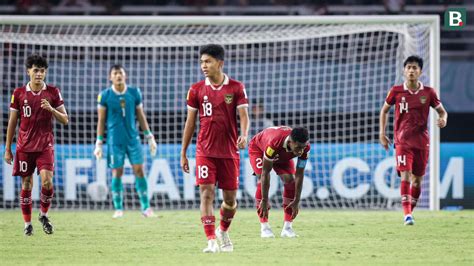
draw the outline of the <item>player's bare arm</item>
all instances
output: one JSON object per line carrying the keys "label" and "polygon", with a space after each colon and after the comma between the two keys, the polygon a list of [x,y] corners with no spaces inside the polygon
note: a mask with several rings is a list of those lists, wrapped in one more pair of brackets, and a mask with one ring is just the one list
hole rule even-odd
{"label": "player's bare arm", "polygon": [[391,143],[390,139],[386,136],[385,131],[388,119],[388,113],[391,107],[391,105],[384,103],[383,107],[381,109],[379,117],[379,141],[380,143],[384,148],[387,152]]}
{"label": "player's bare arm", "polygon": [[239,108],[238,108],[240,120],[240,131],[241,133],[239,137],[238,136],[237,144],[240,149],[244,149],[246,146],[248,142],[249,121],[248,108],[246,107],[241,107]]}
{"label": "player's bare arm", "polygon": [[299,204],[301,196],[302,188],[304,177],[304,171],[306,163],[306,160],[303,160],[299,158],[298,161],[295,176],[295,197],[293,201],[289,203],[290,204],[286,207],[292,209],[292,219],[295,219],[298,214],[299,210]]}
{"label": "player's bare arm", "polygon": [[148,123],[146,119],[146,115],[145,114],[142,106],[141,105],[136,107],[136,111],[137,119],[139,123],[139,125],[142,131],[150,131],[150,129]]}
{"label": "player's bare arm", "polygon": [[440,128],[444,128],[447,124],[448,113],[447,112],[441,104],[439,107],[435,109],[437,112],[439,116],[438,120],[437,121],[437,126]]}
{"label": "player's bare arm", "polygon": [[103,143],[103,138],[105,130],[105,125],[106,115],[107,109],[102,106],[98,108],[98,114],[97,131],[97,135],[96,146],[94,152],[94,154],[97,160],[101,159],[103,155],[103,151],[102,147]]}
{"label": "player's bare arm", "polygon": [[188,147],[190,143],[195,130],[196,120],[197,114],[197,110],[194,110],[188,109],[186,122],[183,134],[182,143],[181,155],[180,164],[182,169],[185,173],[189,173],[189,165],[186,152]]}
{"label": "player's bare arm", "polygon": [[273,167],[273,162],[265,158],[264,157],[263,162],[262,173],[260,177],[261,186],[262,192],[262,199],[257,211],[260,217],[263,218],[267,218],[268,216],[268,211],[270,207],[268,201],[268,195],[270,184],[270,173]]}
{"label": "player's bare arm", "polygon": [[156,154],[157,145],[154,136],[150,130],[142,105],[140,105],[136,107],[136,113],[137,117],[140,127],[144,133],[146,139],[147,139],[150,151],[151,156],[154,157]]}
{"label": "player's bare arm", "polygon": [[54,108],[52,107],[47,99],[41,99],[41,108],[50,112],[51,112],[56,119],[56,120],[62,124],[67,125],[68,123],[68,116],[65,108],[64,105],[61,106],[57,108]]}
{"label": "player's bare arm", "polygon": [[11,146],[17,125],[18,121],[18,111],[14,110],[11,110],[10,113],[7,131],[4,159],[6,163],[12,165],[13,155],[11,150]]}

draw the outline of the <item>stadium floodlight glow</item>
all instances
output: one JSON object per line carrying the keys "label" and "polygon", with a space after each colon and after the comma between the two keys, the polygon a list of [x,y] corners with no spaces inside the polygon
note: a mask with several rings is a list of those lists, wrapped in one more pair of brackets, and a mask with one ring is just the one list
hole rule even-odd
{"label": "stadium floodlight glow", "polygon": [[[69,125],[56,127],[56,160],[54,208],[111,209],[110,197],[103,202],[101,196],[92,201],[87,192],[88,184],[93,182],[110,183],[110,176],[104,162],[96,162],[92,154],[96,129],[96,95],[108,85],[107,71],[113,63],[122,63],[127,69],[128,83],[140,87],[143,93],[145,111],[159,145],[156,160],[146,159],[151,204],[159,209],[199,208],[199,198],[194,183],[194,167],[191,159],[191,175],[183,175],[179,166],[180,141],[186,113],[185,96],[190,85],[202,79],[198,55],[199,46],[210,42],[221,43],[226,49],[225,72],[246,85],[249,98],[262,100],[265,114],[275,125],[304,126],[310,128],[312,148],[304,185],[302,206],[322,208],[391,208],[399,207],[398,190],[399,182],[392,164],[393,151],[386,153],[378,143],[378,112],[391,85],[402,83],[402,64],[407,55],[418,54],[426,63],[420,81],[439,90],[440,44],[438,16],[430,15],[411,16],[335,16],[209,17],[189,17],[15,16],[0,16],[0,72],[4,94],[10,96],[13,89],[27,82],[23,64],[25,57],[34,52],[46,55],[50,64],[46,81],[61,88],[71,120]],[[439,131],[435,125],[437,115],[430,114],[430,161],[419,206],[439,210]],[[15,207],[19,179],[10,179],[11,168],[3,162],[0,172],[0,208]],[[242,152],[241,188],[238,193],[240,207],[253,207],[255,179],[252,175],[246,152]],[[126,185],[124,195],[127,208],[139,208],[132,185]],[[281,185],[274,176],[270,193],[281,193]],[[123,178],[125,184],[133,183],[134,178],[127,169]],[[7,113],[9,97],[4,97],[0,105]],[[272,206],[281,206],[280,197],[272,197]],[[6,125],[8,117],[2,115],[1,124]],[[3,144],[6,132],[0,132]],[[391,122],[387,132],[394,132]]]}

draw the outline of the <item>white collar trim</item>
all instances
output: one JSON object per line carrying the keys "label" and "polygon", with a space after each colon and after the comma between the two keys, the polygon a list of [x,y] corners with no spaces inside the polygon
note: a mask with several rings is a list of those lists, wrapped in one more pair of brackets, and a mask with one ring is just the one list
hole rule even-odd
{"label": "white collar trim", "polygon": [[287,145],[288,141],[290,138],[290,136],[287,136],[284,141],[283,146],[283,148],[286,150],[284,151],[288,151]]}
{"label": "white collar trim", "polygon": [[227,75],[225,73],[224,76],[224,80],[222,84],[218,87],[214,87],[211,82],[209,78],[206,78],[205,81],[205,85],[210,86],[214,90],[220,90],[224,85],[228,85],[229,83],[229,79]]}
{"label": "white collar trim", "polygon": [[418,81],[418,90],[417,90],[414,92],[408,88],[406,82],[403,83],[404,90],[409,92],[411,94],[418,94],[418,92],[424,89],[424,86],[422,82],[420,81]]}
{"label": "white collar trim", "polygon": [[128,87],[125,83],[125,89],[121,92],[120,92],[115,89],[114,85],[111,85],[111,87],[114,93],[118,95],[124,95],[126,92]]}
{"label": "white collar trim", "polygon": [[[26,86],[26,90],[27,92],[31,91],[32,93],[36,93],[37,92],[32,91],[30,86],[30,85],[29,81],[28,84]],[[46,84],[47,83],[43,82],[43,86],[42,89],[37,93],[42,92],[40,91],[42,90],[46,90],[47,88]]]}

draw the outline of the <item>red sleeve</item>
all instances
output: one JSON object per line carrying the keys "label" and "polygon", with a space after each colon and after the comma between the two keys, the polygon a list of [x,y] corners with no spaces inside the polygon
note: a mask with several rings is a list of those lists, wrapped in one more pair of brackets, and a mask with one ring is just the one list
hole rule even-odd
{"label": "red sleeve", "polygon": [[275,146],[270,144],[271,145],[267,145],[264,152],[264,158],[270,161],[274,161],[277,154],[278,154],[277,149]]}
{"label": "red sleeve", "polygon": [[242,106],[248,106],[248,100],[246,90],[244,84],[240,83],[239,89],[237,93],[237,107]]}
{"label": "red sleeve", "polygon": [[60,91],[59,88],[56,88],[55,91],[55,96],[53,101],[51,105],[52,107],[56,109],[57,108],[64,104],[64,102]]}
{"label": "red sleeve", "polygon": [[14,90],[13,95],[12,93],[10,104],[10,108],[15,110],[19,111],[20,107],[19,100],[19,95],[18,90]]}
{"label": "red sleeve", "polygon": [[303,160],[307,160],[309,158],[309,154],[311,147],[310,149],[310,144],[308,144],[303,153],[299,158]]}
{"label": "red sleeve", "polygon": [[431,107],[436,108],[441,105],[441,101],[440,101],[438,96],[435,90],[433,89],[431,90],[430,105]]}
{"label": "red sleeve", "polygon": [[271,138],[267,138],[267,139],[264,151],[264,158],[270,161],[274,161],[275,160],[278,153],[279,148],[281,145],[282,144],[278,142],[278,138],[275,139],[275,138],[268,136]]}
{"label": "red sleeve", "polygon": [[393,86],[388,92],[387,96],[386,97],[385,102],[390,105],[394,105],[395,103],[395,95],[393,88]]}
{"label": "red sleeve", "polygon": [[186,99],[187,100],[187,104],[188,108],[199,110],[199,106],[197,94],[196,89],[191,86],[188,91]]}

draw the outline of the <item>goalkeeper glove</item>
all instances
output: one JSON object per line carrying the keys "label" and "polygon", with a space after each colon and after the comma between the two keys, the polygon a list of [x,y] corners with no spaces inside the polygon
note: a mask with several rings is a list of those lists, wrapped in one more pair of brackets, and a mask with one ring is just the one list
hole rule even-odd
{"label": "goalkeeper glove", "polygon": [[157,150],[157,144],[153,135],[151,132],[152,131],[147,130],[146,132],[145,130],[145,138],[147,139],[150,151],[150,153],[151,157],[155,157]]}
{"label": "goalkeeper glove", "polygon": [[100,160],[102,158],[103,152],[102,145],[103,147],[103,141],[101,136],[98,136],[96,142],[95,147],[94,154],[97,160]]}

